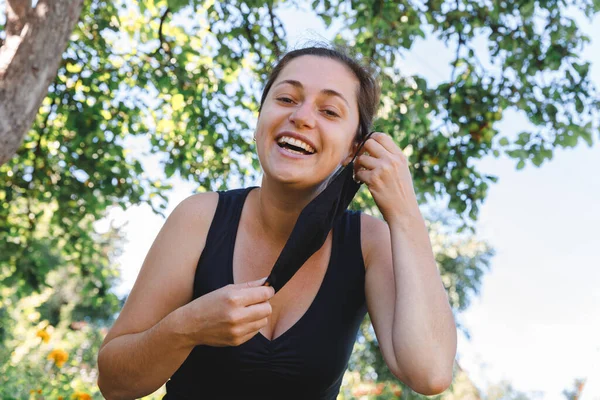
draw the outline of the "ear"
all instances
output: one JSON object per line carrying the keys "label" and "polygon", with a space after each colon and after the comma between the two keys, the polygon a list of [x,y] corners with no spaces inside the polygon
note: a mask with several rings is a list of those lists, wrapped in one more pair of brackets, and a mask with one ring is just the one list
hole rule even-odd
{"label": "ear", "polygon": [[347,156],[342,163],[344,167],[348,165],[351,162],[354,155],[358,149],[360,144],[360,142],[356,140],[353,140],[350,146],[349,152]]}

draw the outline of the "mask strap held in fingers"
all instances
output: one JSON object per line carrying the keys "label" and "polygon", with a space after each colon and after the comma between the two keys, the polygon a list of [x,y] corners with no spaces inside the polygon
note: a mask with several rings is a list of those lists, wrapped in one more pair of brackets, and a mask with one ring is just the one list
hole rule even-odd
{"label": "mask strap held in fingers", "polygon": [[366,142],[370,137],[372,135],[376,132],[373,131],[369,133],[361,143],[354,156],[350,163],[353,163],[357,157],[361,149],[362,149]]}
{"label": "mask strap held in fingers", "polygon": [[[350,163],[347,165],[353,165],[354,162],[358,155],[368,139],[369,139],[372,134],[376,132],[373,131],[369,133],[361,143]],[[361,182],[356,180],[355,175],[355,171],[353,171],[352,175],[352,179],[357,183],[361,183]]]}
{"label": "mask strap held in fingers", "polygon": [[330,182],[336,178],[339,175],[350,165],[354,162],[358,155],[368,139],[369,139],[371,135],[375,133],[375,131],[372,131],[364,138],[359,146],[352,159],[345,167],[340,167],[333,175],[329,180]]}

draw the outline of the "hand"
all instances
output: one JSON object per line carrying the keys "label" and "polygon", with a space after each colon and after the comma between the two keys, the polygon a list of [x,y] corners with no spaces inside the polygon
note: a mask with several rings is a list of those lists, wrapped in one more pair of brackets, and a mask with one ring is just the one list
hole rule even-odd
{"label": "hand", "polygon": [[193,330],[188,334],[196,345],[200,344],[218,347],[229,346],[237,346],[249,340],[262,328],[267,325],[272,309],[269,301],[276,291],[271,287],[261,286],[266,278],[260,280],[237,284],[231,284],[199,297],[187,305],[186,315],[189,319],[187,326]]}
{"label": "hand", "polygon": [[355,162],[355,179],[365,183],[368,187],[375,201],[385,220],[389,223],[394,219],[410,216],[420,215],[412,180],[408,166],[408,162],[406,157],[390,136],[380,132],[374,132],[366,142]]}

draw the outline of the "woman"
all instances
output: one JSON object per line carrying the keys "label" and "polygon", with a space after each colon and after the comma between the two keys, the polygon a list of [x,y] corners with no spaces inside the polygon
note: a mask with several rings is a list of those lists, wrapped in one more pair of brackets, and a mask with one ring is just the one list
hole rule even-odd
{"label": "woman", "polygon": [[332,174],[342,165],[348,164],[372,122],[379,98],[379,88],[371,74],[347,55],[335,50],[312,47],[289,52],[274,69],[264,91],[255,135],[256,147],[264,174],[260,187],[194,195],[181,203],[170,215],[149,252],[125,306],[104,341],[99,354],[99,387],[108,399],[136,398],[155,391],[167,381],[167,399],[208,398],[271,398],[336,399],[361,320],[368,310],[385,361],[393,374],[416,391],[428,395],[440,393],[450,385],[456,348],[456,327],[433,256],[426,227],[419,210],[405,156],[389,136],[377,132],[368,139],[355,163],[355,178],[367,185],[386,222],[360,213],[347,212],[336,221],[325,242],[277,293],[271,288],[263,285],[304,207],[322,191]]}

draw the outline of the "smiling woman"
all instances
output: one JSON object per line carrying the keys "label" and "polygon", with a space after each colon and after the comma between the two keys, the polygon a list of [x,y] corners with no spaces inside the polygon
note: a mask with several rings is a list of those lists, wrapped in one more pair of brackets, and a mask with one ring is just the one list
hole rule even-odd
{"label": "smiling woman", "polygon": [[[99,354],[99,387],[108,399],[141,397],[167,383],[167,399],[207,398],[314,399],[336,399],[361,321],[368,311],[384,358],[392,373],[421,394],[437,394],[449,387],[456,348],[456,331],[452,314],[435,264],[425,224],[419,212],[406,159],[389,135],[375,133],[366,138],[377,108],[380,90],[372,73],[341,51],[315,46],[287,53],[273,70],[263,92],[255,136],[257,152],[264,172],[261,186],[193,196],[183,201],[168,219],[151,248],[121,314],[106,337]],[[385,221],[345,209],[347,203],[338,200],[356,192],[345,190],[352,174],[335,174],[345,165],[360,181],[367,184]],[[299,248],[302,265],[272,287],[272,270],[289,267],[276,264],[289,245],[301,243],[313,236],[323,236],[315,250]],[[329,225],[308,219],[303,211],[315,206],[330,206]],[[344,189],[339,195],[332,191],[342,181]],[[297,225],[305,228],[298,238]]]}

